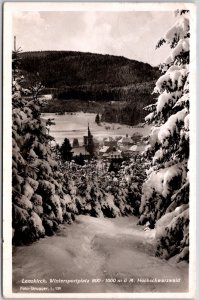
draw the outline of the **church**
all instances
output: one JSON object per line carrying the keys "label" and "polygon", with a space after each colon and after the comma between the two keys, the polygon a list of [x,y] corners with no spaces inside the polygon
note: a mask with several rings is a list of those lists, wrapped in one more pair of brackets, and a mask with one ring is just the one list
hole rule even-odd
{"label": "church", "polygon": [[89,123],[88,126],[88,131],[87,136],[84,136],[83,139],[83,146],[84,146],[86,151],[90,154],[91,157],[93,157],[95,152],[95,146],[93,136],[91,133],[89,126]]}

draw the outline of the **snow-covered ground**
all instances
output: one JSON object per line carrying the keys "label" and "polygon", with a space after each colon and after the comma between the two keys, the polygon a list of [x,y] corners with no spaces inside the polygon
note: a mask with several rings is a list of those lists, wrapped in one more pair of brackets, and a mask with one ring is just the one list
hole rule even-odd
{"label": "snow-covered ground", "polygon": [[[88,216],[78,216],[75,222],[71,225],[62,225],[60,229],[55,236],[50,237],[46,237],[28,246],[15,247],[13,251],[13,284],[14,292],[19,292],[20,287],[38,286],[52,288],[47,292],[99,292],[103,293],[110,292],[186,292],[188,287],[188,264],[184,262],[177,264],[173,261],[164,261],[154,256],[154,230],[143,231],[143,227],[136,225],[137,221],[137,217],[126,217],[113,219],[99,218],[95,218]],[[156,279],[180,279],[180,283],[156,283],[152,282],[144,283],[137,282],[138,279]],[[90,283],[59,283],[49,284],[50,279],[64,279],[68,280],[75,279],[89,279]],[[45,284],[26,284],[22,283],[22,279],[44,279],[48,282]],[[92,279],[99,279],[100,283],[92,283]],[[115,283],[107,282],[112,279],[117,281]],[[131,278],[135,282],[129,282]],[[56,286],[59,290],[54,290]]]}
{"label": "snow-covered ground", "polygon": [[88,134],[87,133],[88,122],[89,123],[91,131],[94,137],[100,140],[107,137],[112,136],[112,137],[117,136],[125,136],[127,133],[130,137],[133,133],[138,132],[146,136],[150,131],[151,127],[147,125],[143,128],[138,127],[138,128],[126,125],[122,125],[118,123],[103,123],[99,127],[95,122],[96,114],[92,113],[88,113],[78,112],[71,115],[70,113],[63,115],[57,115],[53,113],[45,113],[41,116],[46,119],[50,118],[54,118],[55,124],[50,127],[50,133],[55,139],[57,143],[62,144],[66,137],[72,142],[74,138],[78,138],[81,143],[83,140],[83,136]]}

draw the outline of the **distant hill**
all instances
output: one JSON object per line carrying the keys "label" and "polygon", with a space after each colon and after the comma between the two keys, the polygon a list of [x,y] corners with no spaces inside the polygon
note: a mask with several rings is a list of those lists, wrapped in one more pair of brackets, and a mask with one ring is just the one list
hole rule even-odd
{"label": "distant hill", "polygon": [[[61,111],[66,110],[68,105],[64,102],[70,100],[87,101],[103,102],[118,101],[126,102],[124,111],[125,115],[128,111],[129,104],[133,111],[135,107],[139,115],[138,120],[134,120],[134,116],[126,121],[117,117],[121,122],[134,123],[142,120],[145,113],[142,111],[142,107],[154,101],[151,95],[155,82],[160,75],[158,69],[153,67],[149,64],[130,59],[120,56],[107,55],[68,51],[38,51],[36,52],[24,52],[20,54],[21,60],[21,64],[20,68],[25,72],[25,77],[32,81],[35,74],[39,74],[39,79],[46,88],[46,92],[53,92],[55,99],[45,109],[52,112],[59,107]],[[106,111],[103,111],[103,119],[115,122],[113,114],[107,110],[113,109],[106,105]],[[118,112],[121,113],[121,106]],[[60,101],[58,106],[56,101]],[[27,86],[31,83],[26,82]]]}

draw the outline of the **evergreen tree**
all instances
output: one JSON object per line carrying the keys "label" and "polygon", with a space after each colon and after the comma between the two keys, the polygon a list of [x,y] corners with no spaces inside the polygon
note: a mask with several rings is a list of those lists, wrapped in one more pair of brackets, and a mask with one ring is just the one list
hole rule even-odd
{"label": "evergreen tree", "polygon": [[189,40],[190,36],[189,25],[189,20],[187,16],[188,11],[177,11],[177,15],[178,19],[174,25],[158,43],[157,48],[161,46],[165,43],[169,44],[171,51],[169,56],[161,67],[163,74],[156,83],[154,91],[158,95],[157,102],[145,108],[151,113],[144,119],[148,122],[153,124],[152,130],[148,140],[149,144],[146,153],[147,157],[152,161],[151,167],[148,171],[148,176],[143,185],[140,212],[140,223],[143,224],[149,221],[152,226],[156,223],[156,228],[158,244],[157,249],[157,255],[167,258],[178,253],[178,259],[188,259],[189,227],[189,178],[188,174],[189,142]]}
{"label": "evergreen tree", "polygon": [[80,153],[80,155],[75,158],[75,162],[80,165],[83,166],[85,163],[83,155]]}
{"label": "evergreen tree", "polygon": [[72,158],[72,153],[71,151],[72,149],[69,139],[65,138],[63,143],[60,148],[60,152],[63,160],[66,161],[70,161]]}
{"label": "evergreen tree", "polygon": [[95,120],[95,121],[99,126],[100,122],[100,118],[99,114],[97,114]]}
{"label": "evergreen tree", "polygon": [[[56,229],[58,224],[72,219],[72,214],[74,210],[66,199],[67,187],[64,186],[63,174],[58,170],[58,162],[52,159],[52,152],[50,146],[50,142],[52,138],[48,133],[47,126],[51,124],[51,120],[45,120],[41,118],[41,107],[43,104],[43,100],[39,99],[39,93],[42,88],[41,83],[37,83],[29,90],[23,89],[20,83],[23,79],[19,69],[18,50],[13,52],[13,69],[12,92],[12,189],[13,215],[12,219],[13,235],[13,243],[18,244],[31,242],[45,235],[51,235]],[[25,97],[27,94],[32,97]]]}

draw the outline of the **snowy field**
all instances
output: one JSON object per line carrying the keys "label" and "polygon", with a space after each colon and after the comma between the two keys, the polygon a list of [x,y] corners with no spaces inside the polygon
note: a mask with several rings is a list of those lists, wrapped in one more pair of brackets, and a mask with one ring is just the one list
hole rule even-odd
{"label": "snowy field", "polygon": [[[127,134],[131,135],[136,132],[140,132],[141,134],[146,135],[149,133],[151,126],[146,126],[143,128],[138,128],[126,125],[117,124],[117,123],[112,124],[108,123],[103,123],[99,127],[95,122],[96,114],[92,113],[86,113],[80,112],[73,115],[70,114],[60,115],[49,113],[42,114],[42,117],[46,119],[49,118],[54,118],[56,124],[50,127],[50,133],[55,139],[57,143],[62,144],[66,137],[72,142],[74,138],[78,138],[79,142],[83,142],[83,136],[88,134],[87,133],[88,122],[89,123],[91,131],[94,137],[100,140],[106,137],[110,136],[114,137],[115,136],[124,136]],[[110,127],[107,129],[105,128]]]}
{"label": "snowy field", "polygon": [[[54,236],[50,237],[46,237],[28,246],[15,247],[13,253],[13,292],[19,292],[20,286],[27,287],[31,286],[38,287],[49,287],[47,292],[63,292],[61,293],[88,292],[130,292],[134,293],[138,292],[186,292],[188,287],[188,263],[182,262],[177,264],[173,261],[168,261],[162,260],[154,256],[154,230],[144,231],[142,227],[136,225],[137,221],[137,217],[125,217],[113,219],[99,218],[95,218],[87,216],[78,216],[75,222],[71,225],[62,225],[60,231]],[[59,283],[49,284],[50,279],[89,279],[90,283]],[[139,279],[180,279],[180,283],[160,283],[148,282],[142,283],[136,281]],[[45,279],[48,284],[22,284],[22,278],[29,279]],[[100,283],[91,283],[92,279],[99,279]],[[111,279],[116,279],[116,283],[106,282]],[[128,282],[131,278],[135,282]],[[56,291],[55,287],[60,288]],[[126,283],[123,281],[127,279]]]}

